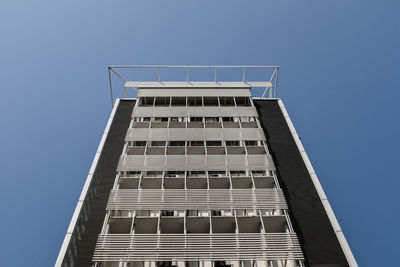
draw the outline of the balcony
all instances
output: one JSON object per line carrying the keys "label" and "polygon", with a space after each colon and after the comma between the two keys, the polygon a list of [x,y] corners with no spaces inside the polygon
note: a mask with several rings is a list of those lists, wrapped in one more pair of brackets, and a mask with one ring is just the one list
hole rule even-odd
{"label": "balcony", "polygon": [[[301,249],[296,234],[286,233],[268,233],[264,234],[256,233],[223,233],[207,234],[203,233],[183,234],[174,234],[139,234],[99,235],[94,254],[93,260],[101,262],[108,261],[120,261],[124,262],[137,261],[213,261],[236,260],[303,260]],[[181,229],[174,229],[170,231],[176,231]]]}
{"label": "balcony", "polygon": [[[223,190],[230,188],[218,189],[212,189],[208,190],[204,189],[182,190],[178,189],[160,190],[161,186],[158,190],[117,189],[111,191],[106,209],[109,210],[204,210],[220,210],[243,209],[287,209],[287,205],[283,193],[281,189],[270,188],[249,190],[245,189]],[[213,179],[222,181],[222,185],[229,186],[229,178],[213,178]],[[181,179],[179,178],[165,178],[166,182],[169,179]],[[141,180],[144,181],[151,178],[145,178]],[[211,186],[211,178],[210,180],[210,188]]]}

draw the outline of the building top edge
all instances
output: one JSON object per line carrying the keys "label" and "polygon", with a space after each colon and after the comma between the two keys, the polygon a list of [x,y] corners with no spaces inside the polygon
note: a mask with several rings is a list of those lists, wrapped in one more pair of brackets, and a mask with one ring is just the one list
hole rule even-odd
{"label": "building top edge", "polygon": [[151,88],[179,88],[184,89],[193,88],[197,89],[204,88],[219,88],[223,89],[224,88],[228,89],[243,88],[250,88],[254,87],[269,88],[273,86],[271,82],[223,82],[224,81],[218,82],[177,82],[173,81],[167,82],[159,82],[137,81],[127,81],[123,87],[130,88],[138,88],[142,89]]}
{"label": "building top edge", "polygon": [[266,65],[111,65],[107,67],[110,68],[279,68],[279,66],[273,65],[270,66]]}

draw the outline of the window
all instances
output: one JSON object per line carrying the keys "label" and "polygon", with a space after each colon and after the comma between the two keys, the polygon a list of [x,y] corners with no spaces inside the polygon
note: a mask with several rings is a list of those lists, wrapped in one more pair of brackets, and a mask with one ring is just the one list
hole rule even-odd
{"label": "window", "polygon": [[155,102],[155,106],[158,107],[168,107],[170,104],[170,97],[156,97]]}
{"label": "window", "polygon": [[204,145],[204,141],[188,141],[188,146],[199,146],[203,147]]}
{"label": "window", "polygon": [[241,146],[240,141],[226,141],[226,146],[240,146],[240,144]]}
{"label": "window", "polygon": [[138,146],[141,147],[146,146],[146,141],[136,141],[132,142],[133,147],[134,146]]}
{"label": "window", "polygon": [[210,177],[226,177],[226,172],[224,171],[208,171],[209,178]]}
{"label": "window", "polygon": [[202,177],[206,177],[205,175],[205,171],[191,171],[188,173],[188,177],[193,177],[197,178]]}
{"label": "window", "polygon": [[154,97],[141,97],[139,101],[139,106],[148,107],[152,107],[154,102]]}
{"label": "window", "polygon": [[190,117],[189,120],[191,122],[202,122],[203,120],[203,118],[201,117]]}
{"label": "window", "polygon": [[265,176],[266,175],[264,170],[253,170],[252,172],[253,176],[256,176],[254,177],[259,176]]}
{"label": "window", "polygon": [[186,105],[186,97],[172,97],[171,102],[171,106],[178,106],[185,107]]}
{"label": "window", "polygon": [[204,106],[216,106],[220,105],[218,103],[218,98],[216,97],[204,97]]}
{"label": "window", "polygon": [[222,141],[206,141],[206,145],[209,146],[222,146]]}
{"label": "window", "polygon": [[222,121],[225,122],[232,122],[236,121],[234,117],[222,117]]}
{"label": "window", "polygon": [[174,216],[174,211],[167,211],[163,210],[162,212],[161,210],[161,216]]}
{"label": "window", "polygon": [[256,121],[254,117],[240,117],[240,121],[243,122],[255,122]]}
{"label": "window", "polygon": [[168,122],[168,117],[154,117],[153,120],[155,122]]}
{"label": "window", "polygon": [[128,171],[128,176],[131,177],[140,177],[141,172],[139,171]]}
{"label": "window", "polygon": [[219,122],[219,117],[205,117],[205,122]]}
{"label": "window", "polygon": [[233,97],[221,97],[219,98],[220,106],[235,106],[234,99]]}
{"label": "window", "polygon": [[165,146],[166,145],[166,141],[151,141],[151,146]]}
{"label": "window", "polygon": [[221,211],[218,210],[214,210],[211,212],[212,216],[221,216]]}
{"label": "window", "polygon": [[236,106],[251,106],[250,98],[248,97],[235,97]]}
{"label": "window", "polygon": [[230,171],[231,176],[236,177],[242,176],[246,176],[246,171]]}
{"label": "window", "polygon": [[185,118],[183,117],[171,117],[170,120],[172,122],[184,122],[185,120]]}
{"label": "window", "polygon": [[185,176],[185,171],[167,171],[165,177],[168,178],[184,178]]}
{"label": "window", "polygon": [[170,141],[169,144],[169,146],[185,146],[185,141]]}
{"label": "window", "polygon": [[162,178],[163,174],[163,171],[149,171],[145,172],[144,176],[146,177],[155,178]]}
{"label": "window", "polygon": [[259,146],[259,142],[257,141],[245,141],[245,145],[248,146]]}
{"label": "window", "polygon": [[202,97],[188,97],[187,101],[187,105],[190,106],[202,106]]}

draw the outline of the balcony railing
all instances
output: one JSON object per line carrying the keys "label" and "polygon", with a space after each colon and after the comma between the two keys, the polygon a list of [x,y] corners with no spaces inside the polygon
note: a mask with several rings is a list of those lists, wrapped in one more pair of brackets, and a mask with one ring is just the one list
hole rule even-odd
{"label": "balcony railing", "polygon": [[[279,66],[192,66],[188,65],[184,66],[158,65],[148,65],[142,66],[138,65],[122,66],[115,65],[108,67],[109,84],[110,88],[110,94],[112,105],[114,105],[112,75],[114,75],[123,82],[124,93],[124,97],[127,97],[128,88],[167,88],[182,87],[189,88],[208,87],[212,88],[219,87],[232,87],[263,88],[262,98],[267,97],[271,98],[277,96],[277,87],[279,70]],[[135,74],[135,79],[129,82],[129,78],[124,77],[126,73],[122,74],[119,70],[131,71],[141,69],[154,70],[158,78],[151,81],[141,81]],[[161,74],[163,71],[167,71],[172,69],[183,70],[181,78],[176,81],[166,81]],[[228,71],[231,70],[240,70],[241,72],[240,76],[235,79],[232,77],[229,82],[221,80],[217,73],[222,70]],[[212,75],[206,78],[205,81],[193,81],[191,74],[197,70],[204,70],[208,69],[212,71]],[[258,75],[257,80],[249,79],[248,77],[248,73],[258,69],[266,72],[264,74]],[[235,80],[237,82],[230,82]]]}
{"label": "balcony railing", "polygon": [[109,199],[107,206],[107,210],[201,210],[220,210],[243,209],[287,209],[287,205],[283,193],[281,189],[270,188],[268,189],[240,189],[230,190],[220,189],[206,190],[202,189],[186,190],[175,190],[171,189],[167,190],[147,190],[125,189],[112,190]]}
{"label": "balcony railing", "polygon": [[244,233],[240,234],[132,234],[99,235],[93,259],[95,261],[121,261],[125,262],[134,261],[210,261],[233,260],[302,260],[303,258],[299,243],[296,234],[288,233],[269,233],[265,234],[255,233]]}
{"label": "balcony railing", "polygon": [[194,171],[199,170],[219,171],[244,169],[255,170],[263,169],[276,170],[271,155],[186,155],[136,155],[126,155],[121,157],[118,166],[117,171],[142,171],[183,170]]}

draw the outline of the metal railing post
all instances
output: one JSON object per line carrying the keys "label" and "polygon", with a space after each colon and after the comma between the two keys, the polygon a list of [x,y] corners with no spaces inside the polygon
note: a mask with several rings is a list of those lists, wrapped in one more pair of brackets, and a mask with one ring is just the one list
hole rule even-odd
{"label": "metal railing post", "polygon": [[275,84],[274,88],[275,87],[274,97],[276,98],[277,92],[277,85],[278,81],[279,67],[276,67],[276,71]]}
{"label": "metal railing post", "polygon": [[113,94],[112,86],[111,73],[110,69],[112,68],[108,67],[108,74],[109,78],[110,92],[111,100],[112,108],[114,107]]}

